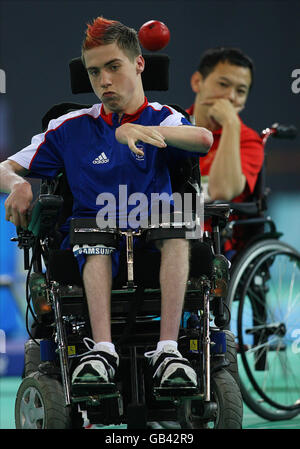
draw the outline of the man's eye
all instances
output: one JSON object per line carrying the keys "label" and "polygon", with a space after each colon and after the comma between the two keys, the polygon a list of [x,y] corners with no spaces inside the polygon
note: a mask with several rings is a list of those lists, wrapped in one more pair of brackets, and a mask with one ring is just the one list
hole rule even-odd
{"label": "man's eye", "polygon": [[116,71],[119,67],[118,65],[112,65],[111,68],[112,71]]}
{"label": "man's eye", "polygon": [[245,95],[246,93],[246,91],[241,89],[240,89],[237,91],[239,95]]}
{"label": "man's eye", "polygon": [[223,87],[225,88],[228,87],[228,84],[223,82],[218,83]]}
{"label": "man's eye", "polygon": [[95,76],[99,73],[98,72],[97,70],[90,70],[89,73],[89,75],[94,76]]}

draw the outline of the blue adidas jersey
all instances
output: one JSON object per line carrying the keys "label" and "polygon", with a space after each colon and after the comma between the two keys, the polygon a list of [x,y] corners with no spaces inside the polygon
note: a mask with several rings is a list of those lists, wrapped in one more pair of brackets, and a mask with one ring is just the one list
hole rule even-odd
{"label": "blue adidas jersey", "polygon": [[[190,124],[183,115],[168,106],[164,106],[158,103],[149,103],[145,97],[145,102],[135,114],[130,115],[124,114],[120,122],[118,114],[105,114],[103,104],[96,104],[90,108],[73,111],[49,122],[47,131],[33,137],[31,144],[19,152],[9,158],[30,171],[28,176],[40,178],[53,178],[64,169],[74,198],[73,209],[73,217],[94,217],[104,204],[97,204],[98,195],[107,192],[116,197],[116,214],[124,206],[119,203],[120,185],[126,186],[127,199],[130,195],[139,192],[144,193],[150,201],[151,193],[172,195],[171,184],[168,168],[169,164],[176,164],[183,158],[202,155],[169,147],[162,149],[141,142],[144,152],[143,158],[132,152],[127,145],[120,144],[115,137],[116,128],[124,123],[129,122],[147,126],[177,126],[183,124]],[[136,205],[127,205],[127,213]]]}

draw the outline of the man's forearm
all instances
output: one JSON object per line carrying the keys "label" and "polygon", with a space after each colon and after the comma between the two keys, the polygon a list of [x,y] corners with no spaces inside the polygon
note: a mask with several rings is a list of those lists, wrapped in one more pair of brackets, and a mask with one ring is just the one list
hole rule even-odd
{"label": "man's forearm", "polygon": [[0,164],[0,190],[9,193],[9,194],[4,204],[5,206],[5,219],[13,223],[17,226],[27,227],[27,212],[31,204],[33,196],[30,183],[24,180],[20,175],[26,174],[27,171],[17,163],[13,161],[5,161]]}
{"label": "man's forearm", "polygon": [[242,172],[240,150],[240,122],[236,122],[232,124],[227,124],[223,126],[220,143],[209,173],[209,193],[212,200],[222,199],[225,200],[230,200],[239,195],[244,190],[246,179]]}
{"label": "man's forearm", "polygon": [[23,172],[19,165],[11,161],[5,161],[0,164],[0,192],[10,193],[16,184],[28,182],[18,173],[26,174],[26,170],[23,168]]}
{"label": "man's forearm", "polygon": [[154,126],[155,129],[162,134],[167,144],[174,147],[187,151],[203,153],[207,153],[213,143],[213,136],[211,132],[205,128],[198,127],[186,125],[179,126],[172,126],[168,127],[162,126]]}

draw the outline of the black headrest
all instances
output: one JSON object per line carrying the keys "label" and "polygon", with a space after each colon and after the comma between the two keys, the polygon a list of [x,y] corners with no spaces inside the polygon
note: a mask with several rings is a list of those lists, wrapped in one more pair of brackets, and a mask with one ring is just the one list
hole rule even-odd
{"label": "black headrest", "polygon": [[75,110],[87,108],[91,108],[93,104],[81,104],[70,102],[65,102],[63,103],[55,104],[54,106],[49,109],[42,119],[42,132],[46,131],[47,128],[50,120],[55,119],[67,113]]}
{"label": "black headrest", "polygon": [[[145,68],[142,77],[143,86],[145,91],[167,91],[169,87],[169,57],[165,54],[147,54],[143,56],[145,60]],[[80,58],[76,58],[71,60],[69,64],[71,85],[72,94],[87,93],[93,92],[87,72]]]}

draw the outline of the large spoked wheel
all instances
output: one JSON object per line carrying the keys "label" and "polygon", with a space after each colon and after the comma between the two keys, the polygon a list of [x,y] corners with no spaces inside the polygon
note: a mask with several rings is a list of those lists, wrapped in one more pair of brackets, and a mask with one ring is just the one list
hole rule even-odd
{"label": "large spoked wheel", "polygon": [[71,411],[69,407],[65,407],[63,391],[61,383],[57,380],[49,377],[38,372],[34,372],[24,379],[21,384],[18,391],[15,406],[15,421],[17,429],[66,429],[71,428]]}
{"label": "large spoked wheel", "polygon": [[203,415],[203,403],[200,401],[186,401],[182,407],[179,418],[181,428],[202,429],[242,429],[243,409],[243,403],[240,390],[235,380],[227,370],[222,369],[211,374],[211,401],[216,404],[216,409],[210,417],[205,418]]}
{"label": "large spoked wheel", "polygon": [[244,254],[235,268],[232,277],[228,300],[231,305],[232,323],[236,320],[240,363],[239,370],[243,399],[250,409],[263,418],[270,420],[284,420],[294,418],[300,411],[300,340],[300,254],[288,245],[275,240],[265,240],[257,243]]}

